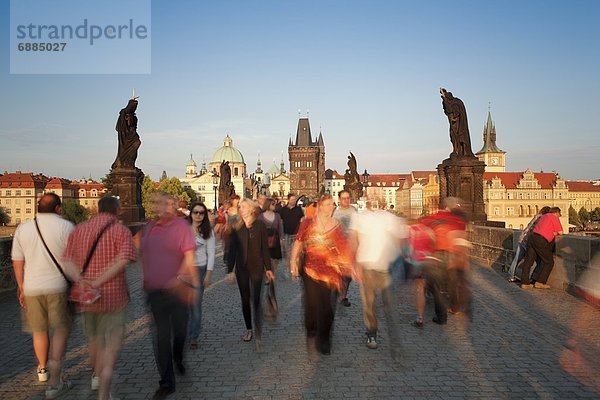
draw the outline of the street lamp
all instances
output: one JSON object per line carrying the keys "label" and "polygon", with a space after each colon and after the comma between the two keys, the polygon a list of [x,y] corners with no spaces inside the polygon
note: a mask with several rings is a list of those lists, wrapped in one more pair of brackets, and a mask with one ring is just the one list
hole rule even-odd
{"label": "street lamp", "polygon": [[219,182],[220,176],[215,172],[213,172],[212,177],[213,186],[214,194],[214,202],[215,206],[214,207],[214,212],[216,216],[217,214],[218,205],[217,202],[217,190]]}

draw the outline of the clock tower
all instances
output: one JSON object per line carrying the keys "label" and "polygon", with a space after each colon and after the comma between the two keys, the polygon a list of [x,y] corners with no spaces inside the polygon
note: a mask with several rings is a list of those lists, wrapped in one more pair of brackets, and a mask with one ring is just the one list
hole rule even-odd
{"label": "clock tower", "polygon": [[491,113],[488,109],[488,116],[486,125],[484,125],[483,134],[483,146],[481,150],[475,154],[479,160],[486,163],[485,172],[505,172],[506,166],[506,152],[499,149],[496,144],[496,130],[491,117]]}

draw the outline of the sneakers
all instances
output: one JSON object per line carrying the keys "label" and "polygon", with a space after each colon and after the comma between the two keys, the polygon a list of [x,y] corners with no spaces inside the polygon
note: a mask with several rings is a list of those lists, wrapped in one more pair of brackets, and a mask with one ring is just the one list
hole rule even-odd
{"label": "sneakers", "polygon": [[48,370],[45,368],[43,368],[38,366],[37,373],[39,382],[44,382],[48,381],[49,377]]}
{"label": "sneakers", "polygon": [[99,390],[100,382],[99,377],[95,375],[93,375],[91,379],[91,389],[92,391],[96,391]]}
{"label": "sneakers", "polygon": [[58,385],[49,385],[46,390],[45,393],[45,398],[48,399],[54,399],[65,393],[67,391],[72,388],[72,383],[69,381],[63,381],[62,378]]}
{"label": "sneakers", "polygon": [[366,346],[370,349],[376,349],[378,346],[375,336],[368,336]]}
{"label": "sneakers", "polygon": [[537,289],[550,289],[551,287],[550,285],[539,282],[535,282],[534,287]]}

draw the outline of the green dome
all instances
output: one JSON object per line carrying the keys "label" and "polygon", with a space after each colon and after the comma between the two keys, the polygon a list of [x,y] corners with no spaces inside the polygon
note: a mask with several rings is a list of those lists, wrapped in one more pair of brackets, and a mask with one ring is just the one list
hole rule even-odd
{"label": "green dome", "polygon": [[244,159],[242,153],[238,150],[232,145],[232,140],[228,134],[224,140],[224,146],[218,149],[213,155],[211,163],[219,163],[223,161],[228,161],[231,163],[244,163]]}

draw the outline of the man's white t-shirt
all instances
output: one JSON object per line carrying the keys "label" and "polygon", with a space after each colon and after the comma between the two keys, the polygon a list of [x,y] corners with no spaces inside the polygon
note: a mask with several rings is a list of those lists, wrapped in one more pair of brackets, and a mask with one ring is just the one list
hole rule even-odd
{"label": "man's white t-shirt", "polygon": [[[44,246],[35,225],[35,221],[29,221],[19,225],[14,236],[11,256],[13,260],[25,261],[23,291],[26,296],[34,296],[66,292],[67,284],[64,278],[58,270]],[[64,267],[61,261],[67,242],[68,237],[74,228],[72,223],[53,213],[38,213],[37,218],[40,230],[48,247],[58,262]]]}
{"label": "man's white t-shirt", "polygon": [[400,243],[400,239],[407,238],[407,228],[403,219],[396,216],[389,212],[382,210],[365,210],[353,218],[350,226],[350,230],[355,231],[358,237],[358,247],[356,257],[357,262],[363,264],[363,268],[380,271],[387,271],[390,264],[401,254]]}

